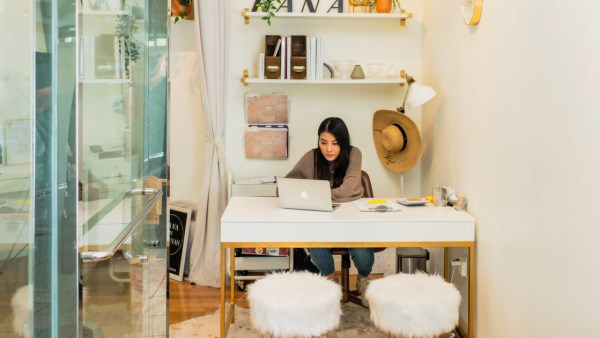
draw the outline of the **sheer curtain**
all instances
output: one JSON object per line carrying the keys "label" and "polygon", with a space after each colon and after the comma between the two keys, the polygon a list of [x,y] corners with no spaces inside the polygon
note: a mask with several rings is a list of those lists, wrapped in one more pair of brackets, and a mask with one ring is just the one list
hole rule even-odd
{"label": "sheer curtain", "polygon": [[227,49],[226,51],[228,1],[214,0],[205,1],[197,0],[194,3],[199,76],[202,105],[201,113],[205,123],[204,133],[206,139],[205,158],[204,162],[205,172],[200,190],[200,203],[196,220],[196,226],[190,256],[190,282],[200,285],[215,287],[220,287],[220,218],[226,204],[226,183],[224,157],[225,103]]}

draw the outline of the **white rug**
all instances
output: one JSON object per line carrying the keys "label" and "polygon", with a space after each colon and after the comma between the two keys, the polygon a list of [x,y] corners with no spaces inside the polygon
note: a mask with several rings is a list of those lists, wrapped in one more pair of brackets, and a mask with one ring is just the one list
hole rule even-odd
{"label": "white rug", "polygon": [[[342,304],[343,312],[339,328],[334,332],[327,334],[331,338],[352,338],[356,337],[383,338],[388,336],[380,332],[372,326],[369,316],[369,310],[350,303]],[[170,332],[169,337],[183,338],[190,337],[201,337],[208,338],[219,337],[219,330],[220,314],[218,310],[214,314],[194,318],[177,324],[170,325]],[[260,337],[260,333],[252,328],[249,319],[249,309],[247,309],[236,306],[235,321],[229,328],[228,337],[233,338]]]}

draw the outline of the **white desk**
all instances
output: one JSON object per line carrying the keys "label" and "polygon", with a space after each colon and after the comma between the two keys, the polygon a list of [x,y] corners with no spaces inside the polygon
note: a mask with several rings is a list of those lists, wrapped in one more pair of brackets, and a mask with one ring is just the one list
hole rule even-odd
{"label": "white desk", "polygon": [[[374,212],[359,212],[352,203],[345,203],[333,212],[327,212],[281,209],[278,205],[278,197],[247,197],[233,196],[230,201],[221,219],[221,337],[227,336],[228,323],[232,323],[235,303],[234,272],[234,254],[230,254],[230,301],[227,310],[225,306],[226,268],[226,253],[228,249],[251,247],[288,247],[293,248],[334,247],[465,247],[469,249],[468,281],[469,285],[468,314],[468,337],[473,338],[474,251],[475,235],[474,220],[468,213],[457,211],[450,207],[402,207],[402,211],[382,213]],[[445,274],[447,279],[447,261],[445,267]]]}

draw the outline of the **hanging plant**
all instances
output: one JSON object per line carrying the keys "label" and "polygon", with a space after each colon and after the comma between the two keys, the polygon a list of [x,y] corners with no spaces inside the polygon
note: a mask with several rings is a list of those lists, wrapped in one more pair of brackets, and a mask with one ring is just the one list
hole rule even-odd
{"label": "hanging plant", "polygon": [[279,4],[280,7],[282,3],[282,0],[261,0],[257,5],[258,8],[265,14],[261,19],[266,21],[269,26],[271,25],[271,20],[276,16],[275,13],[279,7],[275,4]]}

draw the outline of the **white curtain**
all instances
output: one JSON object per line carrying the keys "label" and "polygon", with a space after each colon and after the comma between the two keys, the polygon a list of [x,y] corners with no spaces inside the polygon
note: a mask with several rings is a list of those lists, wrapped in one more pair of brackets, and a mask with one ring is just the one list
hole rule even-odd
{"label": "white curtain", "polygon": [[199,77],[202,103],[201,113],[204,119],[206,143],[205,154],[205,172],[201,188],[199,190],[200,195],[196,225],[190,256],[190,282],[200,285],[215,287],[220,287],[220,219],[226,204],[226,185],[224,156],[225,104],[227,47],[227,29],[228,1],[216,0],[195,0],[194,4]]}

